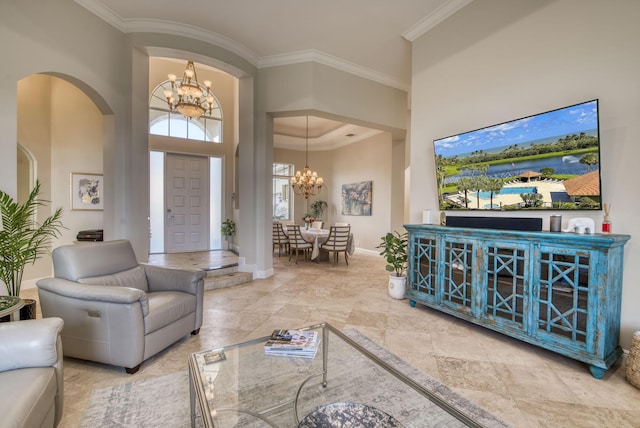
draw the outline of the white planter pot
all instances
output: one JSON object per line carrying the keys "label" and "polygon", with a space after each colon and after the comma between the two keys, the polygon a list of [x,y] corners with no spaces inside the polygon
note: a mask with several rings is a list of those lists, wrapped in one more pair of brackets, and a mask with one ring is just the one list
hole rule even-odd
{"label": "white planter pot", "polygon": [[401,276],[389,275],[388,292],[390,296],[395,299],[404,299],[406,292],[406,276]]}
{"label": "white planter pot", "polygon": [[233,241],[233,235],[227,236],[228,235],[224,235],[224,239],[222,244],[223,250],[227,250],[232,251],[234,250]]}

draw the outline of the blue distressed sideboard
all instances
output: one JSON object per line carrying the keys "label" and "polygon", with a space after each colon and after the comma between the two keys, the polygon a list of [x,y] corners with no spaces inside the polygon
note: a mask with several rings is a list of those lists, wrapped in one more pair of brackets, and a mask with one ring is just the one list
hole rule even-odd
{"label": "blue distressed sideboard", "polygon": [[404,225],[408,232],[408,261],[407,296],[412,307],[418,303],[586,363],[594,377],[601,378],[606,370],[613,365],[622,353],[619,341],[624,245],[631,237],[627,235],[603,234],[583,235],[571,233],[534,232],[452,227],[433,225]]}

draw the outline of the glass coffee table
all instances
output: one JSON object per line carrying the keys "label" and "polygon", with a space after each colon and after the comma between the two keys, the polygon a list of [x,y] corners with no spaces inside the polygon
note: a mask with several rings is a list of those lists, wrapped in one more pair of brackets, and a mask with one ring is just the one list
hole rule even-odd
{"label": "glass coffee table", "polygon": [[369,427],[379,426],[390,427],[468,426],[477,427],[482,426],[437,395],[401,372],[390,363],[327,323],[304,327],[303,330],[318,330],[321,340],[317,354],[312,358],[265,354],[264,345],[268,336],[222,348],[194,353],[189,358],[191,424],[193,428],[200,419],[203,427],[322,427],[336,426]]}

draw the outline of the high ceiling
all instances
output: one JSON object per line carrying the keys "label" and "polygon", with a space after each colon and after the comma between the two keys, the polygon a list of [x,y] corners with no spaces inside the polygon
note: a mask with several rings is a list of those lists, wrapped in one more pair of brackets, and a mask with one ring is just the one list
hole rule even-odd
{"label": "high ceiling", "polygon": [[[187,35],[204,40],[212,41],[241,56],[259,68],[298,62],[311,59],[404,90],[409,90],[411,77],[411,42],[473,0],[316,0],[190,0],[186,2],[170,0],[74,0],[123,32],[151,31]],[[318,137],[317,141],[328,140],[323,135],[366,134],[368,130],[352,125],[318,119],[310,119],[310,134]],[[276,118],[276,134],[283,132],[281,147],[287,146],[287,137],[304,136],[306,127],[300,127],[301,118]],[[332,144],[342,145],[352,142],[346,137]],[[319,133],[322,128],[328,130],[323,134]]]}
{"label": "high ceiling", "polygon": [[308,123],[306,116],[280,117],[274,118],[274,147],[295,150],[305,150],[307,140],[309,151],[326,150],[332,150],[378,134],[382,131],[356,125],[314,116],[308,116]]}

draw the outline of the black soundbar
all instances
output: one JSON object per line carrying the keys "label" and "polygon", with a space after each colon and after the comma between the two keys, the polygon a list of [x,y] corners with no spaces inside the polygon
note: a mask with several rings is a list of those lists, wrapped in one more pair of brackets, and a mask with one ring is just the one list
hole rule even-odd
{"label": "black soundbar", "polygon": [[455,227],[480,228],[485,229],[515,230],[522,231],[542,231],[542,218],[498,217],[485,217],[463,216],[446,216],[446,226]]}

